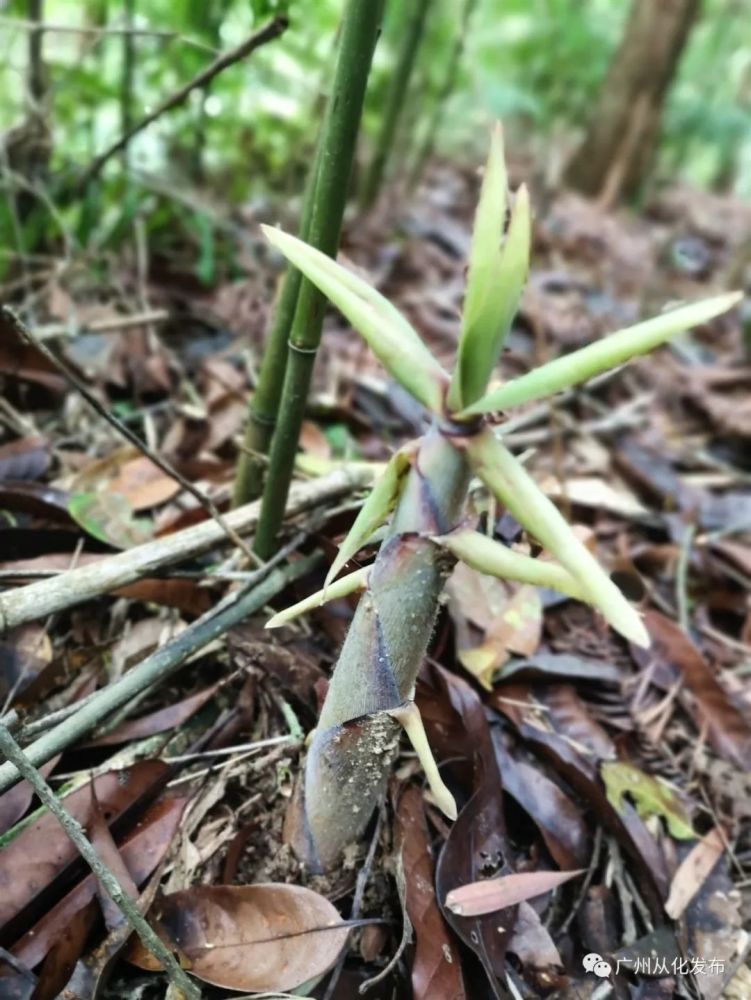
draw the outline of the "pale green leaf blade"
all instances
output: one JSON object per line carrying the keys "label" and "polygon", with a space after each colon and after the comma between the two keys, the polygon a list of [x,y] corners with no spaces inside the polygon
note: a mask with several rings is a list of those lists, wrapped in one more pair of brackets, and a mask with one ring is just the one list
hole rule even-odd
{"label": "pale green leaf blade", "polygon": [[496,286],[507,200],[507,180],[502,127],[498,122],[492,131],[489,152],[474,221],[467,276],[467,282],[463,313],[465,326],[474,324],[482,314],[490,292]]}
{"label": "pale green leaf blade", "polygon": [[318,591],[272,616],[267,622],[265,627],[271,629],[284,625],[306,613],[319,607],[327,601],[341,598],[359,590],[364,590],[367,586],[368,575],[370,571],[370,567],[364,567],[335,581],[326,588]]}
{"label": "pale green leaf blade", "polygon": [[[465,313],[459,346],[456,378],[460,382],[462,403],[466,404],[481,396],[497,362],[517,310],[529,269],[531,238],[531,213],[529,197],[526,187],[522,185],[517,193],[506,238],[501,253],[495,255],[495,268],[492,282],[488,282],[485,299],[478,305],[473,314]],[[454,404],[453,383],[448,398],[450,406]]]}
{"label": "pale green leaf blade", "polygon": [[580,600],[589,601],[589,595],[573,576],[562,566],[516,552],[486,535],[468,528],[459,528],[446,535],[434,537],[433,541],[450,552],[473,569],[486,574],[535,586],[553,589]]}
{"label": "pale green leaf blade", "polygon": [[362,546],[393,510],[398,499],[405,476],[411,466],[411,457],[414,452],[414,446],[409,446],[396,452],[388,462],[382,475],[377,481],[358,514],[349,532],[339,548],[338,553],[327,574],[324,584],[324,592],[346,563]]}
{"label": "pale green leaf blade", "polygon": [[389,710],[388,714],[397,720],[403,727],[423,769],[435,802],[448,819],[456,820],[458,813],[455,799],[443,780],[429,744],[420,712],[414,701],[407,701],[396,709]]}
{"label": "pale green leaf blade", "polygon": [[649,646],[649,636],[639,614],[627,601],[596,560],[577,537],[551,500],[542,492],[524,467],[488,429],[467,438],[465,445],[470,463],[476,473],[513,516],[553,554],[584,590],[590,603],[598,608],[612,627],[631,641],[643,647]]}
{"label": "pale green leaf blade", "polygon": [[497,411],[539,399],[588,380],[597,375],[620,365],[659,346],[673,336],[710,320],[732,308],[743,298],[743,292],[732,292],[692,303],[611,334],[592,344],[549,362],[489,393],[456,415],[461,417]]}
{"label": "pale green leaf blade", "polygon": [[448,375],[433,357],[414,329],[390,302],[360,278],[324,254],[281,230],[267,226],[261,226],[266,238],[333,303],[361,334],[386,370],[417,399],[434,412],[442,412],[445,392],[448,384]]}

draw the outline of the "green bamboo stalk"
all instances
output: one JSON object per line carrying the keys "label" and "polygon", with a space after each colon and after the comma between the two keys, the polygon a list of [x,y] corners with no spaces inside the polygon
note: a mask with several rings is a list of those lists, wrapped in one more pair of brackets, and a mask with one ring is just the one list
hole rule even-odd
{"label": "green bamboo stalk", "polygon": [[[261,496],[266,461],[277,420],[287,362],[289,339],[302,282],[302,273],[290,264],[286,272],[275,307],[273,321],[264,350],[256,388],[251,397],[242,451],[238,462],[234,490],[233,506],[241,506]],[[300,238],[307,242],[310,234],[310,225],[315,198],[320,142],[306,181],[299,227]]]}
{"label": "green bamboo stalk", "polygon": [[420,181],[426,164],[432,153],[437,135],[441,125],[445,106],[454,89],[465,46],[470,22],[477,0],[465,0],[457,33],[454,42],[444,78],[436,96],[433,109],[424,131],[424,136],[412,165],[407,188],[413,190]]}
{"label": "green bamboo stalk", "polygon": [[[318,171],[309,224],[308,242],[332,258],[337,252],[364,99],[373,53],[380,28],[384,0],[349,0],[343,18],[332,92],[321,133]],[[315,358],[320,339],[326,304],[325,296],[306,278],[301,284],[290,334],[283,388],[279,403],[279,420],[273,436],[262,506],[255,542],[255,552],[264,560],[273,553],[289,487]]]}
{"label": "green bamboo stalk", "polygon": [[391,81],[382,118],[374,155],[367,172],[361,190],[361,206],[367,210],[374,203],[379,194],[386,167],[393,145],[399,120],[405,105],[405,96],[415,64],[430,0],[412,0],[412,10],[410,19],[406,27],[396,66]]}

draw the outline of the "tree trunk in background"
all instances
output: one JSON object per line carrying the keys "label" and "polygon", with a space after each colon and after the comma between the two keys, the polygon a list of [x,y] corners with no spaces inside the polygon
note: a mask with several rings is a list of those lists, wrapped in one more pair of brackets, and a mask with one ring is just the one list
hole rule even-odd
{"label": "tree trunk in background", "polygon": [[566,172],[566,180],[572,187],[591,197],[598,197],[608,205],[635,194],[651,163],[659,132],[663,104],[700,6],[700,0],[634,0],[621,42],[605,79],[595,113],[584,141],[573,157]]}

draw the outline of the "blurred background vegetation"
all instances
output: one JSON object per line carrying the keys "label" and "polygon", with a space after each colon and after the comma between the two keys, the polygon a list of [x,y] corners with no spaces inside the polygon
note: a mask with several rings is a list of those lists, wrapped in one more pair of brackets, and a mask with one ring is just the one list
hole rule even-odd
{"label": "blurred background vegetation", "polygon": [[[311,158],[332,64],[342,0],[211,0],[26,0],[4,4],[0,21],[3,100],[0,104],[2,203],[0,207],[0,264],[5,274],[12,257],[63,244],[71,251],[114,249],[138,218],[152,247],[195,246],[194,274],[204,283],[214,282],[223,252],[221,235],[241,207],[255,214],[269,204],[296,207]],[[510,136],[509,147],[530,154],[548,183],[557,183],[596,106],[609,65],[623,35],[630,4],[616,0],[432,0],[389,164],[391,171],[413,172],[426,151],[476,164],[483,156],[489,119],[502,118]],[[747,0],[705,0],[692,26],[664,107],[660,140],[650,166],[649,183],[678,179],[744,197],[751,195],[751,48]],[[275,12],[289,14],[290,26],[284,35],[228,69],[137,136],[122,156],[113,157],[82,197],[69,197],[71,180],[126,129],[224,50],[232,48]],[[360,166],[369,160],[411,6],[405,3],[387,3],[384,32],[375,54],[359,152]],[[463,33],[464,44],[455,75],[450,69]],[[46,25],[41,35],[33,30],[35,20]]]}

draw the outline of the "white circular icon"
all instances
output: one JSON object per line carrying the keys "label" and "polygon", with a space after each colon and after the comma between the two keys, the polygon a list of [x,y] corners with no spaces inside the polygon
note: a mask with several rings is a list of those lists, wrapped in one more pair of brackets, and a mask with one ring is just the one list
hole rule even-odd
{"label": "white circular icon", "polygon": [[601,958],[603,957],[596,953],[589,953],[583,959],[582,963],[584,968],[587,973],[592,973],[601,978],[607,978],[611,973],[611,967],[609,963]]}

